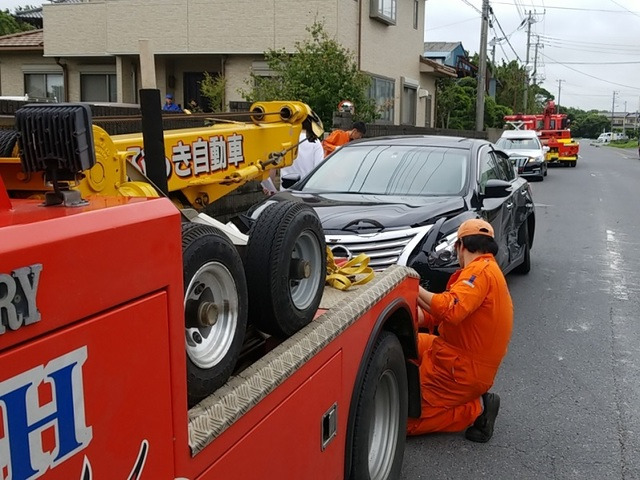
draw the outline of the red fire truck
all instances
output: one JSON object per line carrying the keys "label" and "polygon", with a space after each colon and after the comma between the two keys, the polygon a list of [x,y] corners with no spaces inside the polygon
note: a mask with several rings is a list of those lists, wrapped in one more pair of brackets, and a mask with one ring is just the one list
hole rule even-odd
{"label": "red fire truck", "polygon": [[505,122],[510,126],[517,129],[533,130],[537,131],[542,144],[548,148],[545,158],[547,162],[575,167],[578,159],[579,145],[571,136],[566,114],[561,114],[556,112],[555,102],[549,100],[542,114],[522,114],[508,115],[504,117]]}
{"label": "red fire truck", "polygon": [[[415,316],[418,278],[412,270],[397,266],[378,275],[372,282],[347,292],[326,288],[314,320],[288,338],[267,335],[257,358],[237,367],[227,382],[189,409],[187,389],[188,360],[185,348],[185,309],[183,251],[186,218],[168,198],[151,198],[98,196],[44,207],[41,199],[10,198],[0,176],[0,480],[47,479],[160,479],[397,479],[402,463],[407,416],[419,416],[420,402],[416,346],[417,326]],[[59,195],[59,180],[91,166],[95,149],[89,128],[79,128],[73,105],[51,116],[36,110],[20,133],[23,142],[35,142],[32,152],[20,155],[25,171],[45,169]],[[218,309],[234,307],[209,301],[205,312],[215,324]],[[299,260],[289,265],[290,270],[309,268]]]}

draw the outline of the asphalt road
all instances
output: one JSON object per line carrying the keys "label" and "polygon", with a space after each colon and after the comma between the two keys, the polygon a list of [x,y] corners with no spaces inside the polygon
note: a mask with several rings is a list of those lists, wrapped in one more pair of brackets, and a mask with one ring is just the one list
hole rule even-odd
{"label": "asphalt road", "polygon": [[437,434],[407,439],[402,479],[623,479],[640,479],[640,162],[637,149],[629,150],[591,146],[586,139],[581,144],[581,156],[576,168],[551,168],[544,182],[532,182],[537,224],[532,252],[532,270],[527,276],[507,275],[515,310],[514,331],[509,351],[498,374],[493,390],[501,395],[502,403],[493,438],[488,444],[475,444],[464,439],[463,434]]}

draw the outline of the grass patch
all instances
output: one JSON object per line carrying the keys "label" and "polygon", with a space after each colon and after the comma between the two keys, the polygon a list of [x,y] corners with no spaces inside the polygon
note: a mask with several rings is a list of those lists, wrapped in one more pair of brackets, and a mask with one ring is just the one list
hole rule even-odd
{"label": "grass patch", "polygon": [[613,147],[622,148],[635,148],[639,147],[638,140],[634,139],[630,139],[632,140],[624,141],[615,140],[617,141],[611,141],[609,145]]}

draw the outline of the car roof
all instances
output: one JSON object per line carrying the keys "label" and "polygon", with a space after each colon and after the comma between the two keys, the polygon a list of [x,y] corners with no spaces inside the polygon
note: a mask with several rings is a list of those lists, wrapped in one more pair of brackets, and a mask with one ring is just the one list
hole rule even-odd
{"label": "car roof", "polygon": [[457,148],[470,149],[474,146],[489,144],[488,140],[462,137],[434,135],[395,135],[393,136],[386,136],[367,138],[353,141],[345,144],[342,148],[365,144],[370,145],[386,145],[427,146]]}
{"label": "car roof", "polygon": [[536,131],[532,130],[507,130],[502,133],[501,138],[505,138],[509,139],[516,138],[537,138],[538,136]]}

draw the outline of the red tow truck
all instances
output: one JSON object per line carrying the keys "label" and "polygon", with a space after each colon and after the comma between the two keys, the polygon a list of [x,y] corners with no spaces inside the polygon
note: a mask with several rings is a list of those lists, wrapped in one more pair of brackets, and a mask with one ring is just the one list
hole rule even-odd
{"label": "red tow truck", "polygon": [[[370,283],[345,292],[326,287],[315,319],[289,338],[268,337],[260,358],[236,368],[227,382],[190,408],[188,404],[183,257],[184,223],[189,221],[168,198],[98,196],[72,204],[44,205],[41,199],[10,198],[0,176],[0,480],[52,479],[167,480],[242,479],[391,479],[399,476],[404,448],[406,416],[419,416],[420,402],[416,346],[416,294],[419,279],[413,270],[397,266],[377,275]],[[19,133],[25,142],[35,142],[33,157],[20,152],[24,169],[45,168],[59,194],[58,179],[91,166],[93,146],[90,131],[77,127],[74,113],[50,117],[32,116],[33,131]],[[65,154],[48,155],[46,141]]]}
{"label": "red tow truck", "polygon": [[549,101],[545,107],[542,114],[517,114],[504,116],[504,119],[507,124],[517,129],[532,130],[536,131],[541,142],[548,149],[545,155],[546,162],[575,167],[577,164],[579,149],[579,143],[572,138],[568,123],[567,114],[556,113],[556,106],[554,101]]}

